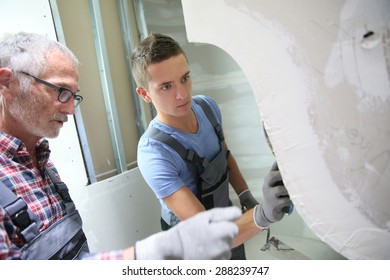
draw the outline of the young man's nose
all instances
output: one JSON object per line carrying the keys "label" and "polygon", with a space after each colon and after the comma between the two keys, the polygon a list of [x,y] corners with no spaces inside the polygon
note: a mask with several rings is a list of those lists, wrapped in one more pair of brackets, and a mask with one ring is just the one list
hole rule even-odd
{"label": "young man's nose", "polygon": [[188,96],[188,92],[185,86],[180,84],[176,86],[176,98],[179,99],[186,99]]}

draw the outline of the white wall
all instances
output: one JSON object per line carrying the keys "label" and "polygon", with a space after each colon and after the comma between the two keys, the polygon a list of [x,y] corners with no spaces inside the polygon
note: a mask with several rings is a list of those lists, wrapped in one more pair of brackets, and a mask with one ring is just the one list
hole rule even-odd
{"label": "white wall", "polygon": [[[390,2],[385,0],[367,1],[348,0],[344,1],[286,1],[231,0],[199,1],[182,0],[187,33],[189,41],[213,44],[223,49],[232,56],[243,69],[252,87],[260,114],[269,135],[286,185],[297,210],[309,227],[320,238],[347,258],[365,259],[390,258],[390,190],[389,186],[390,174],[390,115],[389,52]],[[374,31],[373,35],[367,37],[368,31]]]}

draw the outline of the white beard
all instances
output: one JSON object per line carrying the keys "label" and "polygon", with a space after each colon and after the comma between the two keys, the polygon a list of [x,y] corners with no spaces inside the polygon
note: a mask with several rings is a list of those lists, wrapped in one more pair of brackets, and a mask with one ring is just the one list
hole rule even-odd
{"label": "white beard", "polygon": [[67,116],[62,114],[55,115],[50,117],[44,114],[46,108],[43,104],[49,102],[43,98],[38,98],[33,92],[21,93],[9,104],[9,111],[12,116],[17,122],[21,126],[31,134],[41,138],[44,137],[50,138],[54,138],[58,136],[61,128],[56,122],[48,122],[51,120],[59,119],[65,121],[67,120]]}

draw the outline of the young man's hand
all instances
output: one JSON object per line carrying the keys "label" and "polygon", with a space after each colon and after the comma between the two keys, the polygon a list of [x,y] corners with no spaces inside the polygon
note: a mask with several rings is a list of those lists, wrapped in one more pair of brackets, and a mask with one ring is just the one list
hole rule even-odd
{"label": "young man's hand", "polygon": [[267,228],[270,224],[281,220],[285,214],[285,209],[291,208],[293,204],[291,200],[287,190],[284,185],[281,175],[276,162],[275,162],[264,180],[264,184],[262,189],[263,193],[263,200],[261,204],[256,206],[254,212],[254,217],[256,225],[261,228]]}

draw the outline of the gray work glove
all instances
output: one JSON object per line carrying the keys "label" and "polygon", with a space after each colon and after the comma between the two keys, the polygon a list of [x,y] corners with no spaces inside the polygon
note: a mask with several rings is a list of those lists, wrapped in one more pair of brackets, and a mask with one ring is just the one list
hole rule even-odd
{"label": "gray work glove", "polygon": [[269,172],[265,178],[263,188],[262,187],[263,195],[263,200],[261,204],[256,206],[254,212],[254,219],[257,226],[261,228],[267,228],[270,224],[281,220],[286,212],[286,209],[289,209],[293,204],[291,200],[287,190],[284,185],[281,175],[276,162],[275,162]]}
{"label": "gray work glove", "polygon": [[253,196],[249,189],[243,191],[238,195],[243,212],[244,211],[248,210],[255,207],[255,206],[259,204],[259,203]]}
{"label": "gray work glove", "polygon": [[169,230],[155,234],[143,240],[135,242],[135,258],[139,260],[154,259],[154,260],[179,259],[195,260],[210,259],[229,259],[231,256],[231,246],[234,238],[238,233],[238,226],[233,222],[241,216],[241,212],[238,208],[234,207],[216,208],[202,212],[188,219],[181,222]]}

